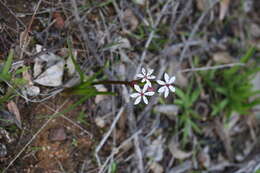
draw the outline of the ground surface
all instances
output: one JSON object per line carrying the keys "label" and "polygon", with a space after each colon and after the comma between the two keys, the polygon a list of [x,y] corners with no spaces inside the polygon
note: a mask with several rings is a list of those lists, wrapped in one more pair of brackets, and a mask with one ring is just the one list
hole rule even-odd
{"label": "ground surface", "polygon": [[[125,0],[119,1],[113,0],[99,1],[81,0],[42,0],[38,1],[28,0],[0,0],[0,61],[2,65],[6,62],[10,49],[14,50],[13,69],[16,61],[29,68],[20,77],[30,79],[31,85],[39,87],[42,94],[26,99],[19,94],[23,89],[21,85],[16,85],[11,81],[1,80],[1,109],[14,113],[9,115],[2,112],[0,118],[7,120],[12,119],[11,123],[1,123],[0,144],[0,170],[4,172],[69,172],[85,172],[136,173],[151,172],[155,173],[208,172],[256,172],[259,168],[260,157],[259,144],[259,105],[251,108],[247,113],[241,114],[234,112],[231,116],[227,116],[228,108],[222,109],[213,116],[215,100],[225,100],[225,96],[214,93],[203,76],[195,71],[205,71],[209,74],[212,66],[217,66],[219,71],[241,65],[238,60],[254,48],[254,52],[248,66],[243,64],[247,69],[252,68],[251,63],[259,64],[260,46],[260,4],[258,0],[223,1],[207,0],[142,0]],[[195,100],[191,105],[183,108],[174,101],[180,96],[172,94],[166,99],[158,96],[150,98],[148,105],[142,104],[134,106],[133,101],[129,96],[133,90],[130,85],[112,85],[105,83],[96,90],[116,92],[116,96],[95,96],[72,108],[83,96],[67,95],[63,88],[73,76],[69,76],[68,63],[62,78],[62,85],[52,87],[37,84],[33,75],[37,57],[50,52],[66,58],[69,39],[72,43],[73,51],[77,52],[76,61],[86,76],[92,75],[103,69],[96,77],[97,81],[108,80],[132,81],[143,66],[153,68],[160,79],[165,72],[177,77],[175,85],[187,94],[189,86],[193,92],[200,88]],[[188,122],[194,121],[199,130],[190,124],[183,126],[181,117],[188,115]],[[218,81],[224,88],[229,85],[224,83],[220,72],[213,81]],[[259,89],[259,76],[253,78],[253,86]],[[45,49],[37,54],[36,45],[40,45]],[[46,69],[49,65],[47,60],[42,66]],[[11,96],[5,99],[5,94],[11,92]],[[249,99],[240,101],[249,105]],[[184,142],[186,129],[188,141]],[[187,95],[189,101],[194,97]],[[8,90],[13,87],[15,91]],[[198,119],[192,111],[196,112]]]}

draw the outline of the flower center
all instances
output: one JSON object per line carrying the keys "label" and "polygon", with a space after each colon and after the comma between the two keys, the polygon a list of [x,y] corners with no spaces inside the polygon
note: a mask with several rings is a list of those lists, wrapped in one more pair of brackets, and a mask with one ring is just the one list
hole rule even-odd
{"label": "flower center", "polygon": [[169,87],[171,85],[169,84],[165,84],[166,87]]}
{"label": "flower center", "polygon": [[142,92],[139,94],[142,96],[144,96],[144,93]]}

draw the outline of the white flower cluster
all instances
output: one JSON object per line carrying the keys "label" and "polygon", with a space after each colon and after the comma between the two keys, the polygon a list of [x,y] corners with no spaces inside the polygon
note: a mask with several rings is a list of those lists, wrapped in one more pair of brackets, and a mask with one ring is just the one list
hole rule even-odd
{"label": "white flower cluster", "polygon": [[[132,98],[136,98],[135,102],[134,103],[135,105],[140,103],[142,99],[145,104],[148,104],[148,100],[146,96],[153,96],[155,93],[153,88],[152,87],[152,82],[149,80],[152,80],[156,78],[154,75],[151,74],[155,71],[152,69],[147,69],[142,68],[142,72],[141,74],[137,74],[136,77],[141,79],[141,82],[145,82],[145,84],[143,88],[142,89],[136,84],[135,83],[134,88],[137,92],[130,95]],[[174,76],[170,78],[168,74],[166,72],[164,75],[164,81],[160,80],[156,80],[157,83],[162,86],[158,89],[158,93],[162,94],[163,92],[165,98],[168,96],[170,91],[173,92],[175,92],[175,88],[173,85],[173,84],[175,80],[175,76]]]}

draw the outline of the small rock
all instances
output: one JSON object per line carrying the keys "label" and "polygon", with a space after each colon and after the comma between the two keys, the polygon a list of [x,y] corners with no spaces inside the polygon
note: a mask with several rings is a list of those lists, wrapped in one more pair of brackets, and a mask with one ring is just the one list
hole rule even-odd
{"label": "small rock", "polygon": [[50,130],[49,135],[49,140],[52,141],[62,141],[66,139],[67,135],[66,136],[65,128],[61,127],[57,128],[54,128]]}
{"label": "small rock", "polygon": [[40,91],[40,88],[36,86],[30,86],[26,88],[26,93],[30,96],[35,96],[39,95]]}
{"label": "small rock", "polygon": [[5,145],[1,143],[0,144],[0,158],[3,157],[5,157],[7,154],[7,149]]}

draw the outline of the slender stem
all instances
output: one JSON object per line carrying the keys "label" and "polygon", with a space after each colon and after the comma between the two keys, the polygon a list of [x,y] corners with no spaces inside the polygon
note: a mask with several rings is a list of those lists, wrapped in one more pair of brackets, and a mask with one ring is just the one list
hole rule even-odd
{"label": "slender stem", "polygon": [[140,82],[140,80],[126,81],[117,81],[109,80],[105,80],[103,81],[93,82],[92,85],[107,84],[111,84],[126,85],[133,86],[134,84]]}

